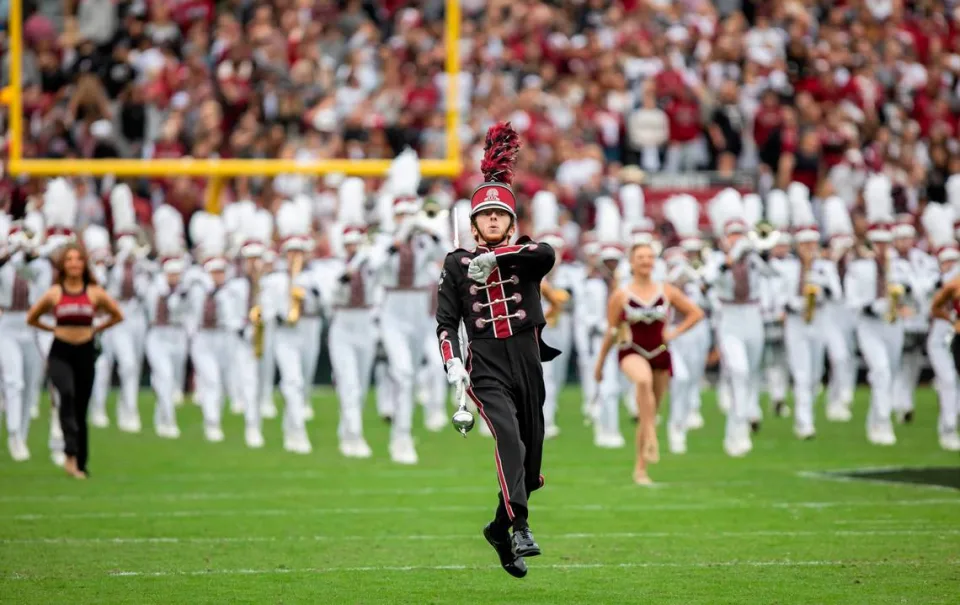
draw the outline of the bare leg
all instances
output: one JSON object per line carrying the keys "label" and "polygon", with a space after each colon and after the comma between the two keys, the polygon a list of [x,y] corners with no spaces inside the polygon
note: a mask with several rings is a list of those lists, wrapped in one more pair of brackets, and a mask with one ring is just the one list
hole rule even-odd
{"label": "bare leg", "polygon": [[622,360],[620,367],[635,386],[638,414],[638,420],[636,440],[637,454],[634,475],[635,482],[643,484],[649,483],[646,468],[647,462],[654,463],[658,461],[659,457],[655,426],[656,404],[653,388],[653,376],[652,371],[647,360],[638,355],[629,355]]}

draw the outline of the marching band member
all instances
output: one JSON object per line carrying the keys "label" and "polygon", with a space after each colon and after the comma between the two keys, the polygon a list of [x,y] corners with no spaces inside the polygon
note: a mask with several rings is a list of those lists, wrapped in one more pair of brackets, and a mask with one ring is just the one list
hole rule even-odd
{"label": "marching band member", "polygon": [[[274,351],[276,326],[269,322],[261,322],[263,329],[263,336],[262,353],[257,365],[257,399],[259,403],[259,419],[275,419],[278,414],[274,397],[275,383],[277,367]],[[262,255],[260,273],[261,277],[271,274],[280,267],[275,247],[267,246]],[[251,442],[256,443],[255,437]]]}
{"label": "marching band member", "polygon": [[550,439],[559,435],[560,430],[556,423],[556,416],[559,396],[566,383],[567,371],[572,340],[573,318],[569,311],[572,287],[570,266],[562,261],[565,244],[559,229],[559,208],[555,194],[544,190],[535,194],[532,200],[535,239],[549,244],[557,255],[557,260],[541,287],[546,324],[542,336],[545,342],[562,352],[554,361],[543,364],[545,387],[544,420],[545,439]]}
{"label": "marching band member", "polygon": [[139,384],[143,359],[146,328],[146,314],[138,295],[143,289],[149,278],[145,273],[141,262],[148,250],[138,244],[137,237],[139,229],[133,203],[133,194],[128,185],[121,183],[114,186],[110,196],[116,251],[115,261],[110,269],[106,285],[107,293],[118,302],[125,319],[123,323],[103,335],[103,349],[96,361],[96,375],[94,383],[93,408],[96,415],[105,410],[105,402],[111,383],[113,367],[116,363],[120,383],[120,391],[118,399],[118,426],[123,432],[138,433],[141,428],[138,404]]}
{"label": "marching band member", "polygon": [[794,433],[798,439],[812,439],[815,435],[813,406],[824,371],[825,333],[829,330],[830,318],[822,312],[823,302],[828,299],[839,300],[842,294],[840,280],[832,263],[819,257],[819,244],[820,236],[809,198],[805,195],[790,196],[790,211],[796,257],[783,260],[776,265],[785,298],[785,343],[788,363],[793,383],[795,412]]}
{"label": "marching band member", "polygon": [[907,261],[896,256],[890,248],[893,211],[890,179],[884,175],[877,174],[868,178],[863,194],[869,226],[867,236],[873,247],[874,257],[860,259],[852,263],[845,277],[844,289],[848,306],[857,312],[857,334],[860,350],[868,368],[868,379],[871,389],[871,403],[866,425],[868,441],[876,445],[895,445],[896,438],[891,420],[895,373],[901,362],[904,336],[903,323],[901,319],[906,291],[911,284],[910,267]]}
{"label": "marching band member", "polygon": [[369,458],[372,452],[364,437],[362,410],[369,386],[378,337],[377,328],[373,321],[373,305],[377,272],[371,260],[371,248],[366,243],[367,238],[363,214],[364,184],[361,179],[352,177],[342,181],[339,192],[341,202],[338,209],[338,228],[341,232],[340,245],[336,247],[339,265],[327,275],[334,277],[324,290],[333,293],[327,300],[332,304],[329,343],[334,383],[340,405],[340,419],[337,432],[340,452],[344,457]]}
{"label": "marching band member", "polygon": [[[323,344],[324,328],[327,323],[323,310],[329,306],[321,299],[324,292],[322,285],[330,282],[330,274],[335,271],[338,263],[331,253],[329,239],[324,227],[317,232],[313,245],[308,254],[304,273],[307,277],[312,289],[320,295],[307,297],[304,301],[300,320],[302,337],[300,341],[302,368],[304,383],[305,420],[312,420],[315,414],[313,403],[314,382]],[[297,196],[298,204],[310,204],[309,197]]]}
{"label": "marching band member", "polygon": [[[255,220],[257,209],[253,201],[248,199],[241,199],[225,205],[221,214],[228,241],[227,257],[233,260],[227,271],[228,284],[234,280],[248,281],[247,262],[241,251],[247,239],[247,231]],[[233,350],[238,371],[231,373],[227,386],[231,414],[238,415],[245,414],[250,406],[249,401],[256,396],[257,390],[255,381],[256,373],[252,371],[254,363],[250,342],[244,339],[242,334],[237,334],[237,345]],[[251,288],[244,286],[249,293]],[[254,303],[249,301],[251,308]]]}
{"label": "marching band member", "polygon": [[[601,346],[607,330],[606,303],[612,293],[619,287],[620,277],[616,272],[624,254],[621,245],[620,213],[615,201],[608,197],[601,197],[596,200],[596,231],[600,245],[599,261],[583,285],[582,292],[577,295],[577,321],[587,325],[590,334],[589,349],[594,367],[593,393],[589,393],[591,403],[590,416],[594,422],[594,443],[597,447],[616,449],[626,444],[619,428],[619,411],[621,388],[615,352],[608,352],[605,358],[600,358]],[[596,380],[598,366],[603,366],[602,381]]]}
{"label": "marching band member", "polygon": [[757,237],[755,233],[748,235],[743,206],[739,193],[727,188],[712,200],[708,209],[711,224],[722,241],[726,253],[714,254],[704,272],[705,281],[716,291],[722,306],[719,312],[717,341],[723,368],[729,378],[732,394],[731,408],[727,416],[724,444],[725,453],[734,457],[744,456],[752,450],[749,422],[754,411],[758,410],[761,365],[764,345],[764,327],[758,299],[761,279],[772,273],[764,258],[772,243]]}
{"label": "marching band member", "polygon": [[[83,230],[83,238],[92,274],[99,284],[107,284],[110,267],[113,263],[113,251],[109,233],[105,227],[91,223]],[[95,391],[90,404],[89,412],[91,425],[98,428],[107,428],[110,423],[106,410],[105,401],[99,401]]]}
{"label": "marching band member", "polygon": [[[790,380],[785,341],[786,298],[784,285],[778,270],[780,263],[790,261],[790,250],[793,240],[790,230],[790,219],[789,196],[797,197],[797,193],[791,184],[790,195],[778,190],[771,191],[768,196],[765,210],[767,224],[780,235],[770,251],[768,263],[775,273],[761,277],[759,297],[764,316],[764,334],[765,342],[763,360],[763,371],[766,390],[775,417],[789,416],[789,408],[786,403]],[[758,430],[763,409],[757,408],[751,415],[751,426],[754,431]],[[759,195],[749,194],[744,197],[745,208],[762,204]]]}
{"label": "marching band member", "polygon": [[[824,304],[823,314],[828,318],[828,328],[825,332],[827,354],[830,364],[830,374],[827,389],[826,418],[835,422],[848,422],[852,417],[851,410],[857,378],[856,349],[856,315],[841,299],[827,299]],[[836,195],[825,199],[822,205],[823,227],[828,240],[827,259],[834,265],[834,269],[842,283],[853,259],[855,240],[852,222],[844,200]]]}
{"label": "marching band member", "polygon": [[444,252],[439,235],[430,231],[431,225],[419,216],[420,200],[415,196],[420,179],[418,162],[415,152],[408,150],[399,155],[391,167],[394,221],[396,227],[388,246],[378,249],[376,263],[381,271],[384,294],[381,308],[380,325],[390,376],[395,388],[395,394],[390,448],[391,460],[401,464],[416,464],[418,459],[411,434],[414,391],[414,372],[423,356],[423,333],[429,329],[429,311],[431,276],[427,268],[442,258]]}
{"label": "marching band member", "polygon": [[[435,345],[435,334],[426,334],[424,340],[424,364],[418,368],[417,377],[421,402],[424,408],[424,424],[427,431],[438,432],[446,428],[450,420],[447,410],[448,385],[439,349]],[[451,230],[452,223],[450,213],[446,207],[449,203],[442,194],[425,200],[423,213],[426,221],[430,223],[428,231],[438,234],[442,243],[442,250],[444,254],[453,250]],[[431,288],[427,324],[434,324],[439,303],[439,288]],[[442,259],[438,253],[438,259],[426,268],[434,282],[438,282],[442,272]],[[462,215],[467,221],[462,227],[461,234],[464,230],[469,232],[469,200],[462,200],[466,207]]]}
{"label": "marching band member", "polygon": [[[600,261],[599,257],[600,247],[595,230],[582,233],[579,247],[582,252],[582,259],[573,262],[570,270],[573,286],[572,298],[573,320],[573,344],[577,356],[578,374],[582,395],[581,411],[588,420],[595,392],[595,386],[593,382],[593,363],[596,357],[591,352],[592,341],[590,328],[584,318],[593,316],[596,309],[583,298],[585,288],[589,277],[599,270]],[[599,302],[593,299],[593,303]]]}
{"label": "marching band member", "polygon": [[285,255],[286,264],[284,270],[274,272],[262,278],[260,299],[262,322],[275,324],[273,349],[280,375],[280,390],[285,402],[283,421],[284,439],[284,449],[293,453],[310,454],[312,447],[305,426],[302,348],[300,344],[299,320],[305,298],[318,296],[318,291],[309,276],[303,273],[306,251],[314,246],[309,234],[310,222],[303,206],[287,200],[279,208],[276,218],[276,227],[280,242],[281,253]]}
{"label": "marching band member", "polygon": [[[904,331],[904,341],[902,358],[894,380],[894,389],[893,410],[898,422],[912,422],[914,410],[914,396],[925,361],[924,356],[925,343],[930,320],[928,312],[929,300],[923,300],[929,293],[923,290],[908,293],[905,302],[910,311],[903,319]],[[893,248],[896,254],[908,263],[911,269],[911,274],[920,278],[919,283],[940,273],[935,259],[925,252],[916,247],[916,232],[911,214],[901,214],[896,216],[896,224],[892,227]]]}
{"label": "marching band member", "polygon": [[938,436],[940,447],[947,451],[960,451],[960,436],[957,426],[960,415],[960,392],[958,388],[958,373],[951,347],[955,338],[955,327],[957,319],[955,281],[958,275],[960,253],[953,232],[954,213],[949,206],[930,203],[925,208],[921,220],[931,246],[931,252],[935,253],[940,266],[940,273],[934,285],[936,291],[931,304],[932,317],[926,348],[934,374],[934,386],[938,395],[940,410],[938,422]]}
{"label": "marching band member", "polygon": [[[701,321],[669,342],[673,367],[670,389],[671,408],[668,424],[668,446],[671,453],[681,454],[686,452],[686,436],[689,429],[702,427],[702,417],[699,410],[700,396],[700,385],[706,369],[706,362],[711,340],[709,322]],[[680,247],[664,251],[663,256],[668,268],[667,281],[679,289],[699,308],[704,309],[706,301],[699,272],[688,262],[688,253],[699,250],[702,245],[699,235],[699,202],[690,195],[677,195],[668,199],[664,206],[664,215],[673,226],[680,240]]]}
{"label": "marching band member", "polygon": [[154,426],[157,437],[175,439],[180,436],[175,409],[175,394],[181,388],[177,382],[183,372],[180,368],[186,364],[187,350],[187,335],[183,323],[186,306],[184,299],[185,292],[180,288],[182,275],[187,266],[185,255],[182,217],[178,211],[169,205],[161,205],[153,213],[152,221],[155,237],[155,247],[161,270],[150,279],[143,294],[143,302],[147,312],[149,326],[146,338],[145,350],[150,372],[150,379],[156,398]]}
{"label": "marching band member", "polygon": [[33,398],[39,399],[43,376],[43,360],[36,338],[36,330],[26,325],[26,316],[34,297],[38,297],[37,279],[31,270],[32,260],[44,235],[41,215],[37,213],[18,224],[10,222],[6,214],[0,213],[0,298],[0,342],[0,365],[10,456],[15,461],[27,461],[31,456],[27,445]]}
{"label": "marching band member", "polygon": [[[245,418],[245,443],[250,449],[263,448],[261,390],[260,380],[264,378],[262,368],[268,345],[273,346],[273,340],[266,338],[269,328],[264,321],[262,310],[258,305],[262,278],[268,274],[270,264],[265,259],[270,252],[269,247],[273,238],[273,217],[267,209],[257,208],[241,228],[243,240],[239,246],[240,256],[243,260],[242,271],[235,279],[242,283],[232,284],[239,291],[246,291],[245,308],[248,321],[238,336],[236,350],[237,373],[244,374],[239,386]],[[271,361],[266,393],[272,398],[273,376],[273,366]]]}
{"label": "marching band member", "polygon": [[221,217],[204,212],[195,212],[190,221],[191,240],[196,244],[200,271],[190,271],[185,277],[183,286],[187,291],[187,299],[191,316],[188,320],[188,331],[193,333],[190,343],[190,355],[195,372],[196,386],[196,398],[202,409],[205,439],[210,442],[221,442],[224,438],[221,421],[224,395],[231,373],[235,371],[233,353],[236,335],[244,327],[246,292],[239,293],[227,287],[226,234]]}

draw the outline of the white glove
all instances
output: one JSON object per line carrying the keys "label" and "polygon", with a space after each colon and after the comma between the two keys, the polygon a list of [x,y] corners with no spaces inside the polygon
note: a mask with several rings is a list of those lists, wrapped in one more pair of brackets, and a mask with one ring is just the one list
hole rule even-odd
{"label": "white glove", "polygon": [[741,260],[743,256],[752,250],[753,246],[748,237],[743,237],[737,241],[730,250],[729,255],[732,258],[734,262]]}
{"label": "white glove", "polygon": [[469,386],[470,382],[469,374],[465,369],[462,363],[459,359],[455,358],[446,363],[447,380],[449,384],[454,385],[456,390],[455,395],[455,400],[458,404],[464,399],[465,389]]}
{"label": "white glove", "polygon": [[875,315],[879,317],[884,316],[888,312],[889,308],[889,303],[888,299],[884,298],[880,298],[873,301],[870,306],[871,312]]}
{"label": "white glove", "polygon": [[479,255],[471,260],[468,269],[468,277],[477,283],[484,284],[487,280],[497,264],[495,253],[491,251]]}

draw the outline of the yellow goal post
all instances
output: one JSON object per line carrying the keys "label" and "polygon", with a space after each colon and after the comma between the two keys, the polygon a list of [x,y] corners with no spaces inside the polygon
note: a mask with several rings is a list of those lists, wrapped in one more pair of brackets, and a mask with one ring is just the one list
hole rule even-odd
{"label": "yellow goal post", "polygon": [[[9,107],[9,121],[8,172],[17,175],[42,176],[100,176],[137,177],[202,176],[212,179],[208,192],[208,210],[217,211],[216,203],[225,178],[240,176],[275,176],[285,174],[323,175],[333,173],[365,177],[383,176],[387,173],[392,160],[361,160],[339,159],[304,161],[284,159],[94,159],[65,160],[24,158],[22,154],[24,133],[22,95],[23,23],[22,0],[10,0],[9,25],[10,79],[9,86],[0,92],[0,101]],[[460,0],[445,0],[446,141],[446,159],[420,159],[421,173],[427,177],[456,177],[461,171],[459,132],[459,111],[458,92],[460,65],[459,47],[460,35]]]}

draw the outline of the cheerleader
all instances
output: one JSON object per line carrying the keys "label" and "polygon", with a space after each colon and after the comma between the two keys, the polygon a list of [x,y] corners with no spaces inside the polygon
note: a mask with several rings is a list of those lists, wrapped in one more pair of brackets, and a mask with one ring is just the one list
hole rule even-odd
{"label": "cheerleader", "polygon": [[[637,429],[634,480],[640,486],[653,484],[647,472],[647,463],[656,463],[659,459],[659,448],[656,433],[656,411],[670,381],[671,360],[668,344],[678,336],[686,332],[703,318],[703,312],[675,286],[652,280],[655,257],[652,245],[640,244],[632,247],[629,253],[632,281],[627,286],[615,289],[609,299],[607,313],[607,326],[593,376],[599,385],[604,381],[604,361],[614,344],[618,345],[617,357],[620,368],[634,386],[639,420]],[[684,318],[673,329],[665,330],[671,306]]]}

